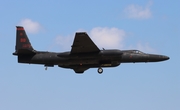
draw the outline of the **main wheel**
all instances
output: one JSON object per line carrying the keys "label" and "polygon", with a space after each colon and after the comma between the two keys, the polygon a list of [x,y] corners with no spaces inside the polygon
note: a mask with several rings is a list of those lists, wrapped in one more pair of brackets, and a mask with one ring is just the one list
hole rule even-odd
{"label": "main wheel", "polygon": [[103,69],[100,67],[99,69],[98,67],[98,72],[99,74],[103,73]]}

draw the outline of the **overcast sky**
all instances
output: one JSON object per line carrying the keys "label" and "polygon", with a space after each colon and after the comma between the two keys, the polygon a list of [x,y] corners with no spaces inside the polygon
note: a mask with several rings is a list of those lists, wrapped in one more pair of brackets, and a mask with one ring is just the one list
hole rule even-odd
{"label": "overcast sky", "polygon": [[[75,110],[180,110],[180,68],[179,64],[180,60],[180,54],[179,50],[180,44],[180,13],[179,0],[170,1],[158,0],[128,0],[124,1],[114,0],[109,1],[107,0],[78,0],[74,1],[60,0],[42,1],[38,0],[34,1],[21,0],[15,1],[4,1],[0,0],[0,47],[1,51],[0,86],[0,110]],[[114,68],[104,68],[103,74],[99,75],[96,69],[89,69],[83,75],[75,74],[73,70],[60,68],[56,66],[45,71],[44,65],[17,64],[17,58],[11,54],[15,51],[16,25],[24,27],[31,42],[35,50],[61,52],[70,50],[74,38],[75,32],[86,32],[97,45],[100,49],[104,48],[109,49],[113,48],[122,50],[127,49],[138,49],[144,52],[166,55],[170,57],[170,60],[156,63],[126,64],[122,64],[118,67]]]}

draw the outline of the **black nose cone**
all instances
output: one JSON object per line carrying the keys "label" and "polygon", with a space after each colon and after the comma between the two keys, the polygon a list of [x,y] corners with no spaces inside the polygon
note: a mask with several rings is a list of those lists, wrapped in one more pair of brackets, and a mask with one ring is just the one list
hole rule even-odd
{"label": "black nose cone", "polygon": [[169,57],[164,55],[160,55],[150,54],[149,57],[149,61],[152,62],[164,61],[169,59]]}
{"label": "black nose cone", "polygon": [[167,56],[162,56],[162,59],[164,60],[168,60],[171,59]]}

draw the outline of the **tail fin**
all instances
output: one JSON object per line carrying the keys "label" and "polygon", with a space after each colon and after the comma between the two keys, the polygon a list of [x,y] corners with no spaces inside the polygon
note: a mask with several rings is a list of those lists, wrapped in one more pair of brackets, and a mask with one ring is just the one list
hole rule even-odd
{"label": "tail fin", "polygon": [[28,54],[35,53],[35,52],[32,46],[31,45],[30,41],[29,40],[23,27],[19,26],[16,26],[16,43],[15,50],[16,50],[14,54],[13,52],[13,55],[26,54]]}

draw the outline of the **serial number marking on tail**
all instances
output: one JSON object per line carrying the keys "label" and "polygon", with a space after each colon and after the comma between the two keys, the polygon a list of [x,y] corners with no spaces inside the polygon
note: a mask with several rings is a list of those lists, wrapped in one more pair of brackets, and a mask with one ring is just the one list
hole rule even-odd
{"label": "serial number marking on tail", "polygon": [[21,47],[26,48],[30,48],[32,46],[29,44],[23,44],[23,46]]}
{"label": "serial number marking on tail", "polygon": [[23,36],[23,33],[20,33],[20,36]]}
{"label": "serial number marking on tail", "polygon": [[17,30],[24,30],[24,28],[17,28]]}
{"label": "serial number marking on tail", "polygon": [[22,38],[21,37],[20,42],[26,42],[26,38]]}

